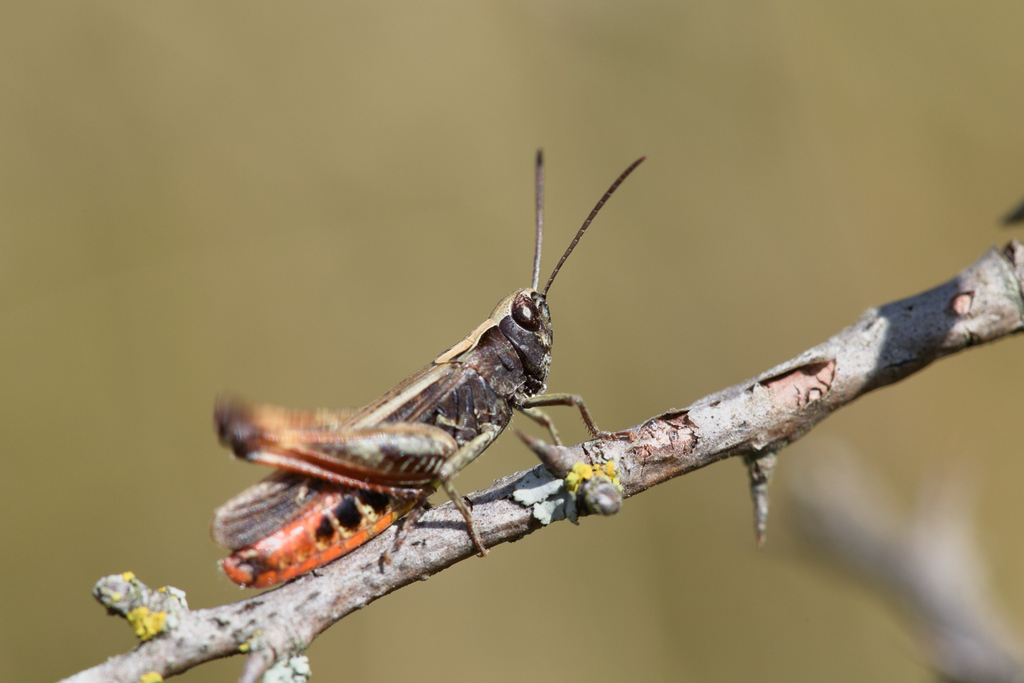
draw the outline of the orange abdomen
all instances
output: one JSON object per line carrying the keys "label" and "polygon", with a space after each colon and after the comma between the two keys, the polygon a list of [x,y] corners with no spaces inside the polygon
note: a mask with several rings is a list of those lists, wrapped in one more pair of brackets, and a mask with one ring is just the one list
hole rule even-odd
{"label": "orange abdomen", "polygon": [[244,548],[237,550],[221,562],[221,567],[229,579],[242,586],[259,588],[268,587],[296,577],[343,555],[376,536],[415,506],[419,499],[402,500],[386,494],[344,487],[324,490],[308,505],[300,515],[274,533]]}

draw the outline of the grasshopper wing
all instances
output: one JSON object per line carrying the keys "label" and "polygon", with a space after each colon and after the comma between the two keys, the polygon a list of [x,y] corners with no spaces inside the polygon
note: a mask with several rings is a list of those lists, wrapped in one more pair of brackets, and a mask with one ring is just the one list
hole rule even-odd
{"label": "grasshopper wing", "polygon": [[420,422],[391,422],[364,426],[352,420],[352,414],[329,411],[301,412],[269,407],[253,407],[237,401],[220,400],[215,411],[215,421],[220,438],[240,458],[341,485],[373,490],[405,498],[418,497],[422,489],[434,480],[443,464],[459,448],[455,439],[444,429]]}
{"label": "grasshopper wing", "polygon": [[324,487],[336,488],[323,481],[289,472],[280,471],[250,487],[221,506],[215,511],[211,529],[211,536],[216,543],[232,550],[241,549],[271,535],[301,516],[307,509],[315,507]]}
{"label": "grasshopper wing", "polygon": [[229,439],[229,432],[240,429],[244,424],[253,434],[308,430],[341,429],[357,414],[358,410],[322,410],[304,411],[266,405],[255,405],[229,395],[221,394],[216,399],[214,413],[215,427],[222,441],[229,444],[233,444],[233,439]]}

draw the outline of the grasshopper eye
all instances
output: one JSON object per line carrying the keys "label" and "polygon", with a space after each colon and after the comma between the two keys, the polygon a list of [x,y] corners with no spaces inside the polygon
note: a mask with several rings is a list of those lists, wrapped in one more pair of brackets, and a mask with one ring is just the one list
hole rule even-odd
{"label": "grasshopper eye", "polygon": [[532,331],[536,331],[540,326],[540,315],[529,295],[523,293],[513,303],[511,309],[512,318],[518,325],[527,330]]}

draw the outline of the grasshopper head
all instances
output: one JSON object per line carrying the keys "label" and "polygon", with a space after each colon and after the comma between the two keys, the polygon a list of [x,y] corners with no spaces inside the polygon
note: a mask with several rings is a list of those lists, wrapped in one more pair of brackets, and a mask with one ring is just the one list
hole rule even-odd
{"label": "grasshopper head", "polygon": [[504,298],[495,308],[490,317],[497,325],[501,333],[514,347],[521,362],[527,381],[524,392],[531,396],[543,392],[551,361],[552,333],[550,313],[545,297],[535,289],[527,288],[515,291]]}
{"label": "grasshopper head", "polygon": [[[536,243],[531,287],[514,291],[499,302],[487,321],[462,342],[436,358],[435,363],[447,362],[462,355],[476,352],[496,326],[501,334],[513,347],[524,372],[512,385],[504,390],[511,400],[535,396],[544,392],[551,361],[552,331],[550,314],[546,296],[557,274],[601,208],[623,180],[643,161],[643,156],[631,164],[611,185],[588,216],[552,272],[543,290],[538,291],[543,219],[543,155],[538,151],[536,164],[537,194],[537,206]],[[491,353],[486,366],[487,375],[497,383],[499,375],[517,374],[512,358]],[[488,357],[481,353],[480,359]]]}

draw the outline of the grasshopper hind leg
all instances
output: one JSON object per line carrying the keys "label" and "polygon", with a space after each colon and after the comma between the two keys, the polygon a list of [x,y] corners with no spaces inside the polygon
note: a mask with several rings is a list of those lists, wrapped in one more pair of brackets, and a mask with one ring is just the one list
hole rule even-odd
{"label": "grasshopper hind leg", "polygon": [[453,503],[463,516],[467,524],[468,531],[474,544],[479,551],[477,556],[482,557],[487,555],[489,550],[484,544],[477,529],[470,510],[466,504],[464,499],[454,488],[449,481],[440,483],[451,499]]}
{"label": "grasshopper hind leg", "polygon": [[[432,507],[428,500],[425,496],[399,523],[394,542],[384,553],[381,558],[382,565],[390,565],[394,557],[404,543],[408,535],[418,522],[419,518]],[[466,521],[468,532],[474,544],[479,551],[478,556],[483,557],[490,551],[483,543],[475,525],[472,515],[463,498],[450,483],[440,482],[442,486]]]}
{"label": "grasshopper hind leg", "polygon": [[438,484],[447,493],[453,504],[462,515],[466,522],[468,531],[474,546],[479,550],[479,556],[484,557],[488,552],[477,529],[470,509],[451,483],[457,473],[469,464],[485,450],[497,437],[501,432],[501,428],[494,425],[486,424],[481,426],[481,433],[466,443],[448,459],[440,469],[438,476]]}
{"label": "grasshopper hind leg", "polygon": [[390,547],[381,555],[382,570],[384,565],[391,565],[394,556],[405,542],[406,537],[416,523],[418,519],[421,515],[432,507],[426,494],[412,509],[409,513],[398,522],[394,541]]}
{"label": "grasshopper hind leg", "polygon": [[[464,499],[456,490],[451,482],[457,474],[483,452],[502,431],[493,425],[483,425],[483,431],[465,444],[449,457],[439,471],[436,484],[444,490],[465,520],[470,537],[480,556],[485,556],[489,551],[485,545],[477,529],[471,512]],[[390,564],[394,556],[405,540],[406,536],[429,506],[426,495],[405,518],[402,527],[398,530],[395,541],[382,558],[383,564]]]}

